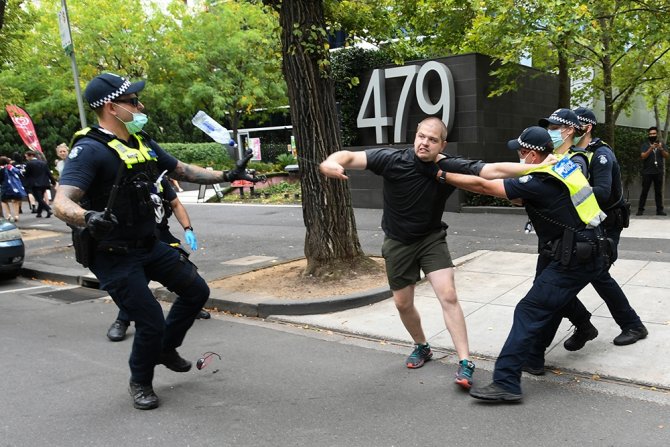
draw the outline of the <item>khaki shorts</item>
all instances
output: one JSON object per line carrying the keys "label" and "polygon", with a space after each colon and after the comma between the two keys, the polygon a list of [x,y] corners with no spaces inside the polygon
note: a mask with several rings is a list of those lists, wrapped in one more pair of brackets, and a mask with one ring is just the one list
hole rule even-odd
{"label": "khaki shorts", "polygon": [[420,270],[427,274],[442,269],[454,267],[448,248],[446,240],[446,231],[441,230],[427,236],[422,240],[408,245],[385,236],[382,248],[382,255],[385,259],[387,276],[391,290],[398,290],[417,283],[420,279]]}

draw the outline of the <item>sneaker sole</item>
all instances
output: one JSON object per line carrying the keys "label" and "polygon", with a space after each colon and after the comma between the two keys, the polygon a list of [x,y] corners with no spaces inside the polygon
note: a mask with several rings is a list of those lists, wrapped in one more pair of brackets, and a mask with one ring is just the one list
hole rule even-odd
{"label": "sneaker sole", "polygon": [[470,390],[472,386],[472,382],[467,380],[468,379],[460,379],[456,378],[454,382],[456,384],[467,390]]}
{"label": "sneaker sole", "polygon": [[427,361],[431,360],[433,354],[431,353],[427,358],[416,364],[406,363],[406,367],[410,369],[416,369],[422,367]]}

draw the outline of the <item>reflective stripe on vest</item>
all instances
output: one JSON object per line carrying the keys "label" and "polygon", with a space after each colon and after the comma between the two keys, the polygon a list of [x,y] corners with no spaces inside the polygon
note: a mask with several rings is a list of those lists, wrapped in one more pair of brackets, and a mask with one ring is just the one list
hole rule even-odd
{"label": "reflective stripe on vest", "polygon": [[[137,135],[130,135],[138,141],[139,148],[135,149],[127,146],[117,139],[115,138],[105,143],[115,151],[120,158],[126,165],[129,170],[136,164],[143,163],[150,160],[155,161],[157,157],[154,151],[150,148],[144,145],[141,137]],[[73,143],[85,136],[94,137],[87,135],[91,130],[90,126],[75,133]],[[100,141],[97,137],[93,139]]]}
{"label": "reflective stripe on vest", "polygon": [[593,191],[586,178],[582,173],[578,166],[567,157],[563,157],[556,165],[532,168],[528,173],[540,172],[549,174],[560,181],[567,186],[571,200],[582,222],[593,227],[597,226],[604,221],[607,216],[599,207]]}

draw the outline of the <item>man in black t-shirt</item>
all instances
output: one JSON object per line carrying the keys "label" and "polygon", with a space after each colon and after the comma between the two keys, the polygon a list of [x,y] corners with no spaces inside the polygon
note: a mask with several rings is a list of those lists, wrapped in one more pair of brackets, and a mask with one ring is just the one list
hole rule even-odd
{"label": "man in black t-shirt", "polygon": [[401,150],[388,148],[370,149],[361,152],[339,151],[332,154],[320,165],[321,173],[331,178],[346,180],[345,169],[367,169],[384,178],[382,228],[385,234],[382,253],[386,262],[387,277],[402,322],[415,343],[415,349],[406,361],[407,368],[419,368],[433,356],[423,330],[419,314],[414,304],[414,290],[422,269],[430,282],[441,305],[446,326],[450,334],[459,359],[455,383],[467,389],[471,387],[475,365],[470,360],[466,324],[455,290],[453,265],[446,242],[446,225],[441,221],[446,201],[455,188],[444,182],[445,172],[456,172],[494,178],[521,175],[527,168],[518,163],[503,163],[487,164],[441,154],[446,147],[447,128],[439,118],[429,117],[419,123],[413,148]]}
{"label": "man in black t-shirt", "polygon": [[646,203],[648,193],[653,183],[655,196],[656,214],[663,216],[667,215],[664,210],[663,203],[663,190],[662,192],[665,160],[670,157],[670,153],[664,143],[659,139],[657,127],[653,126],[648,129],[648,140],[642,144],[640,151],[640,157],[643,163],[642,172],[642,188],[639,200],[637,216],[643,215]]}

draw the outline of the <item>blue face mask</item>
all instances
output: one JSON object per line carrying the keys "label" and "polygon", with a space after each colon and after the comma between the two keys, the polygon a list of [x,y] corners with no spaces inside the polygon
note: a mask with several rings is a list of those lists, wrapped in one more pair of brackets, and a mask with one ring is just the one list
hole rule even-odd
{"label": "blue face mask", "polygon": [[552,140],[552,142],[554,146],[554,148],[559,148],[564,142],[561,131],[560,129],[556,129],[554,130],[548,130],[548,132]]}
{"label": "blue face mask", "polygon": [[[131,121],[127,122],[123,121],[117,115],[117,119],[123,123],[130,134],[135,134],[140,132],[148,121],[148,117],[146,114],[138,112],[131,112],[133,117]],[[130,111],[121,106],[118,106],[129,112]]]}
{"label": "blue face mask", "polygon": [[580,141],[581,141],[584,136],[584,135],[580,136],[577,136],[573,137],[573,145],[578,145]]}

